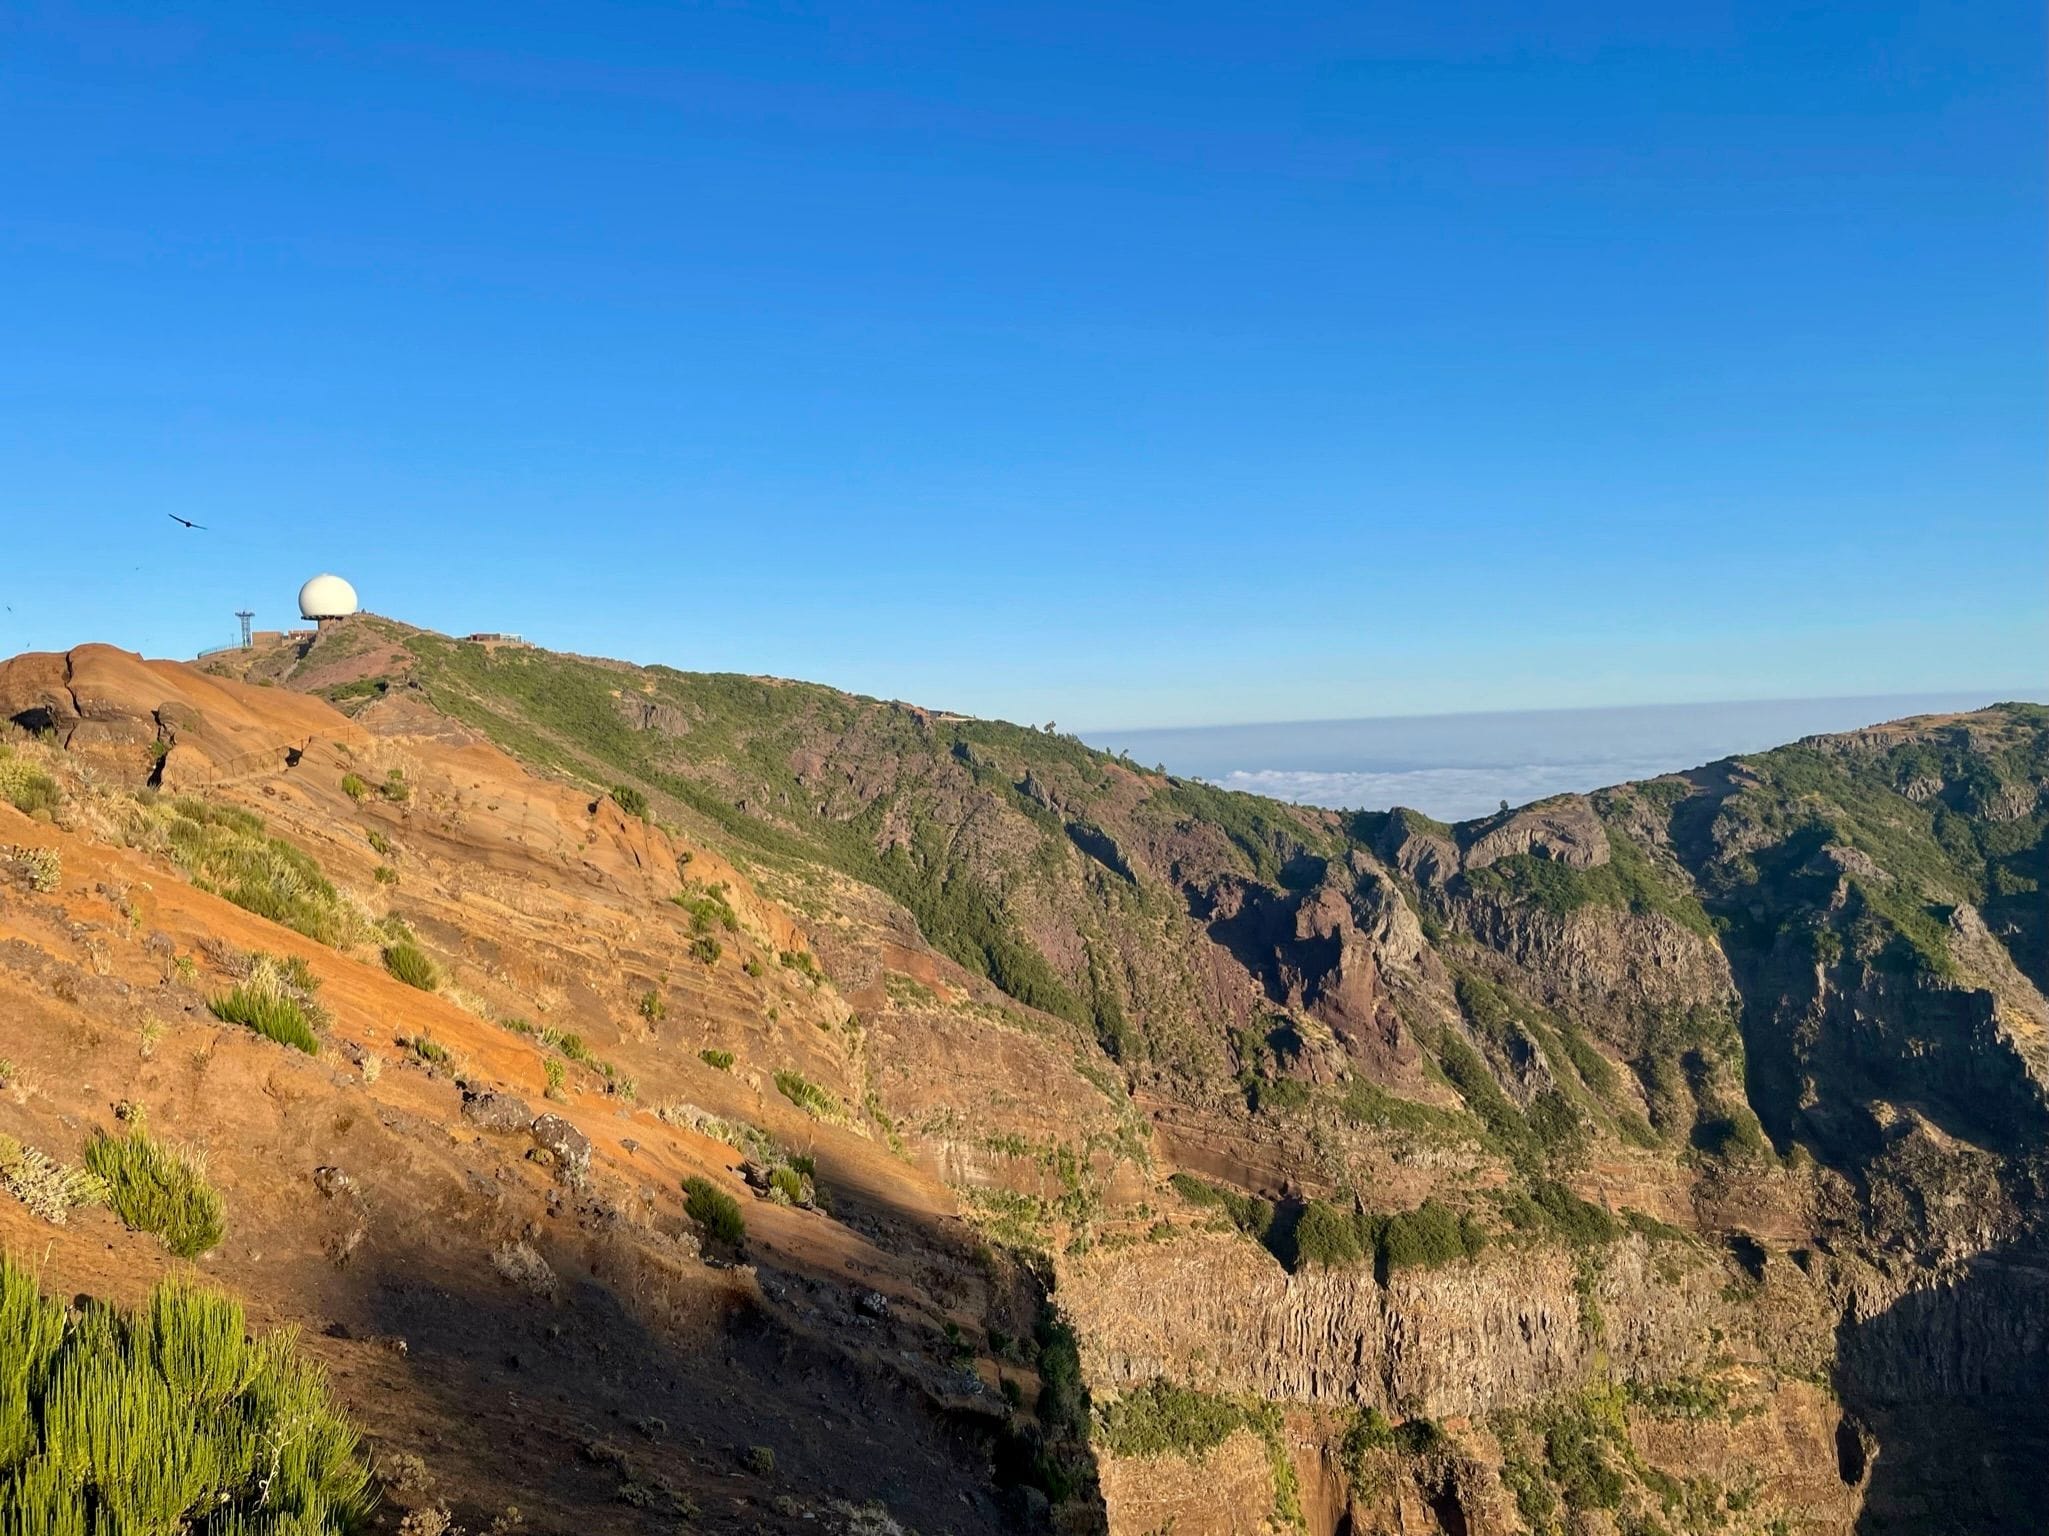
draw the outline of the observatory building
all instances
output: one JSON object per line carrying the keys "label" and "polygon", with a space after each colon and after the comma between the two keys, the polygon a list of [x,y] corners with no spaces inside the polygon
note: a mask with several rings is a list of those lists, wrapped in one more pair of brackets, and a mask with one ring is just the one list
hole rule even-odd
{"label": "observatory building", "polygon": [[359,611],[359,601],[355,590],[350,583],[336,575],[324,573],[313,577],[301,587],[298,598],[301,618],[315,621],[323,629],[333,622],[348,618]]}

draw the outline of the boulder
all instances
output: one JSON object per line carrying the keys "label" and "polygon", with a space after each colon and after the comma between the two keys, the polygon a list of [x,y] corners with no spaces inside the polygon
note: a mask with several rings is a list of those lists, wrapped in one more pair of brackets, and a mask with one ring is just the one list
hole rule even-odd
{"label": "boulder", "polygon": [[464,1089],[461,1113],[464,1118],[479,1129],[494,1134],[517,1134],[528,1130],[534,1123],[534,1117],[529,1104],[514,1095],[492,1090],[473,1091]]}
{"label": "boulder", "polygon": [[591,1159],[591,1144],[587,1136],[559,1115],[547,1113],[533,1120],[529,1128],[531,1136],[538,1147],[549,1154],[552,1164],[569,1183],[580,1183],[588,1172]]}

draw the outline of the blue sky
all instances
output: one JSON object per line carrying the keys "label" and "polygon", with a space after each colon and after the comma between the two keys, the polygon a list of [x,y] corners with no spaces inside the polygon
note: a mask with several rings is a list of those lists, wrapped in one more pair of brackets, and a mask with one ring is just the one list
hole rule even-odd
{"label": "blue sky", "polygon": [[304,574],[341,570],[376,610],[442,629],[511,628],[564,648],[698,667],[783,673],[980,713],[1098,727],[1966,688],[2040,695],[2045,677],[2043,17],[2038,3],[1799,5],[807,5],[43,6],[29,0],[0,16],[0,652],[102,639],[173,656],[228,638],[238,606],[278,622]]}

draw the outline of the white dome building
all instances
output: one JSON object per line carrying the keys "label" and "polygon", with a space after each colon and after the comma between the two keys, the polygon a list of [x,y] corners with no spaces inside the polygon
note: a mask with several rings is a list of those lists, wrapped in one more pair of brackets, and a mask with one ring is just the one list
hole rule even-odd
{"label": "white dome building", "polygon": [[312,620],[322,624],[354,615],[359,611],[359,601],[355,590],[350,583],[336,575],[324,573],[309,579],[300,589],[298,601],[302,618]]}

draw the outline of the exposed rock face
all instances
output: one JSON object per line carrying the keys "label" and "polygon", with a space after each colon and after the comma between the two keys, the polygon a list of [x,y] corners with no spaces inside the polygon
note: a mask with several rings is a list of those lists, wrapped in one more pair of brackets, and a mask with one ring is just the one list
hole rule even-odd
{"label": "exposed rock face", "polygon": [[1508,856],[1525,855],[1554,860],[1570,868],[1585,869],[1608,863],[1610,852],[1606,831],[1586,798],[1568,795],[1512,813],[1471,842],[1464,851],[1463,869],[1479,869]]}
{"label": "exposed rock face", "polygon": [[1370,1267],[1285,1271],[1255,1244],[1220,1236],[1079,1261],[1063,1270],[1061,1296],[1081,1325],[1092,1376],[1107,1386],[1133,1386],[1163,1376],[1223,1393],[1326,1406],[1359,1406],[1439,1418],[1477,1416],[1571,1391],[1586,1379],[1595,1353],[1605,1349],[1623,1376],[1668,1374],[1708,1354],[1710,1328],[1722,1313],[1719,1272],[1696,1263],[1687,1282],[1674,1286],[1655,1277],[1644,1245],[1617,1251],[1601,1280],[1600,1311],[1625,1321],[1617,1338],[1590,1333],[1573,1258],[1557,1252],[1490,1255],[1473,1264],[1397,1273],[1383,1286]]}

